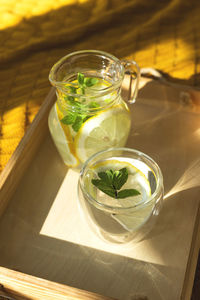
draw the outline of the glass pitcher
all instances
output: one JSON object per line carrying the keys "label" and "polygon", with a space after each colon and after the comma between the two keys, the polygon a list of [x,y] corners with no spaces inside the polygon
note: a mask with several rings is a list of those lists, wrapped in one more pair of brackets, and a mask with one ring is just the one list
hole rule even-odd
{"label": "glass pitcher", "polygon": [[74,52],[60,59],[52,68],[49,75],[49,79],[52,85],[56,88],[57,100],[50,112],[48,122],[51,135],[56,146],[65,164],[70,167],[78,168],[92,155],[102,150],[114,147],[124,147],[128,138],[131,125],[131,119],[129,109],[127,105],[123,100],[121,96],[121,88],[125,75],[128,74],[134,83],[129,102],[134,103],[137,95],[140,72],[139,68],[136,62],[127,60],[121,61],[112,55],[101,51],[90,50]]}

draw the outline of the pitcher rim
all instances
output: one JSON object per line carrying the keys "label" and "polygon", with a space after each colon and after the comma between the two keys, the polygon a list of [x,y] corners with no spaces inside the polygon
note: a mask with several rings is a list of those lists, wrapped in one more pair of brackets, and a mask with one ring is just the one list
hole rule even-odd
{"label": "pitcher rim", "polygon": [[[59,81],[54,79],[54,74],[63,63],[64,62],[71,57],[74,56],[81,54],[99,54],[99,55],[107,57],[111,59],[116,63],[117,63],[121,66],[121,70],[119,78],[116,82],[113,82],[111,86],[100,88],[102,89],[95,89],[95,87],[91,87],[92,93],[95,94],[95,90],[100,97],[117,89],[121,87],[122,82],[124,78],[124,74],[125,72],[124,67],[120,59],[119,59],[113,55],[107,52],[99,50],[78,50],[80,51],[75,51],[68,54],[58,60],[52,67],[49,74],[49,80],[54,87],[59,88],[65,88],[66,83],[68,86],[74,86],[73,82],[67,81]],[[71,97],[75,95],[72,93],[68,93]],[[78,96],[76,93],[76,97]]]}

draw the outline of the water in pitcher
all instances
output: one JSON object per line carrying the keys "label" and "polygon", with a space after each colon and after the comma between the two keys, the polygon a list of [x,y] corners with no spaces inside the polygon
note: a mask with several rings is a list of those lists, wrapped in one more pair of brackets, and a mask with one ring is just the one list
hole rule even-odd
{"label": "water in pitcher", "polygon": [[57,100],[50,112],[49,117],[49,128],[54,142],[63,160],[66,165],[73,168],[80,167],[90,156],[99,151],[113,147],[124,147],[129,134],[131,123],[131,116],[127,104],[122,100],[121,93],[122,84],[126,74],[134,84],[131,89],[128,101],[130,103],[134,103],[137,95],[140,73],[139,67],[135,61],[131,60],[120,60],[112,55],[103,51],[91,50],[84,50],[71,53],[60,59],[52,68],[49,75],[49,79],[51,83],[56,89]]}
{"label": "water in pitcher", "polygon": [[71,167],[77,167],[88,159],[92,155],[98,151],[112,147],[123,147],[126,143],[129,133],[131,124],[130,113],[128,107],[117,91],[113,91],[100,96],[96,96],[99,91],[104,89],[107,90],[113,84],[101,78],[87,77],[87,75],[81,74],[83,84],[80,83],[80,78],[71,81],[71,85],[65,86],[66,90],[73,92],[72,96],[68,93],[67,94],[57,92],[57,101],[52,108],[48,120],[50,132],[60,154],[65,164]]}

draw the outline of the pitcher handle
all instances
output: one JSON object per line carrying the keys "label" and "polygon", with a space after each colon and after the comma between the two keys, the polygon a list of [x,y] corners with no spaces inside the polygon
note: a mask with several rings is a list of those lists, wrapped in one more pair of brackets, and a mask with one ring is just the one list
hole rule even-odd
{"label": "pitcher handle", "polygon": [[[130,75],[130,83],[129,94],[129,98],[128,100],[131,104],[135,103],[138,92],[139,85],[140,73],[140,69],[138,65],[135,61],[131,60],[122,60],[121,62],[124,67],[125,71],[125,75],[126,74]],[[134,87],[132,84],[133,80],[135,82],[134,85]],[[133,87],[134,89],[132,92]]]}

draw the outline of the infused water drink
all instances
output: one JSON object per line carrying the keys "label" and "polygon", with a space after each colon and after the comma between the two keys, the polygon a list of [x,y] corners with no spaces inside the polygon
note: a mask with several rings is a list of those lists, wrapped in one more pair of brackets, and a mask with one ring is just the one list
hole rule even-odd
{"label": "infused water drink", "polygon": [[[109,151],[110,157],[103,158],[101,154],[101,160],[97,160],[88,167],[83,170],[79,183],[79,196],[80,204],[86,218],[92,226],[103,238],[114,242],[123,243],[137,237],[141,237],[141,234],[146,233],[152,224],[154,217],[158,215],[163,194],[162,183],[158,179],[157,175],[154,169],[151,165],[135,156],[136,157],[124,157],[124,150],[121,150],[122,154],[120,156],[120,150],[112,149],[103,153],[107,154]],[[108,187],[105,188],[105,192],[100,189],[92,183],[100,177],[104,178],[105,174],[111,170],[114,173],[126,169],[128,174],[127,178],[121,189],[115,190],[116,194],[116,197]],[[133,195],[128,195],[128,191],[132,190],[138,191]],[[158,186],[161,184],[161,187],[158,194]],[[107,190],[111,195],[106,194]],[[124,197],[117,197],[117,194]],[[116,151],[118,155],[115,156]],[[130,151],[135,151],[131,149]]]}
{"label": "infused water drink", "polygon": [[50,112],[48,122],[51,135],[56,146],[65,164],[74,168],[78,167],[86,161],[90,156],[99,151],[113,147],[121,147],[125,145],[130,131],[131,121],[129,110],[127,105],[123,100],[121,96],[121,87],[126,71],[134,84],[131,89],[130,102],[134,102],[138,91],[139,73],[139,68],[134,61],[121,61],[109,54],[104,52],[92,50],[86,51],[80,51],[69,54],[56,63],[51,70],[49,77],[51,84],[56,87],[57,100]]}
{"label": "infused water drink", "polygon": [[[100,96],[95,96],[97,91],[111,87],[111,84],[100,78],[89,78],[96,81],[95,85],[91,87],[85,87],[83,91],[78,84],[78,80],[73,80],[71,85],[64,87],[74,92],[73,96],[68,94],[58,93],[57,97],[57,101],[51,109],[48,120],[50,132],[54,142],[65,164],[71,167],[76,167],[88,159],[92,155],[98,151],[112,147],[123,147],[126,143],[129,133],[131,124],[130,113],[128,107],[121,97],[116,91]],[[90,77],[84,77],[86,80]]]}

